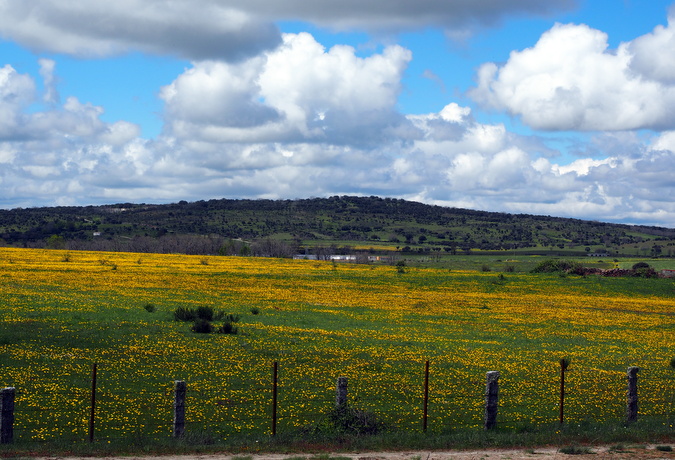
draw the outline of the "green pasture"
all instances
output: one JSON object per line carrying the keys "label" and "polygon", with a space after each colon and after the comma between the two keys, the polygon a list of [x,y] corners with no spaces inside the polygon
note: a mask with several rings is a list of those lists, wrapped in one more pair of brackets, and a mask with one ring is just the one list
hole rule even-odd
{"label": "green pasture", "polygon": [[[672,439],[675,416],[675,370],[667,365],[675,353],[675,283],[670,279],[580,277],[529,273],[544,257],[453,256],[436,262],[407,257],[403,274],[395,266],[343,264],[313,261],[120,254],[71,256],[68,262],[45,251],[47,263],[25,262],[4,256],[0,265],[0,387],[17,387],[17,445],[48,445],[62,441],[82,443],[88,440],[93,364],[97,363],[98,380],[95,435],[98,443],[153,442],[170,439],[174,380],[188,382],[188,430],[196,444],[239,442],[242,449],[252,449],[257,440],[271,446],[276,440],[334,439],[327,427],[338,376],[348,376],[350,404],[378,418],[390,433],[399,433],[402,440],[422,432],[424,363],[431,361],[428,434],[446,438],[463,433],[462,442],[482,431],[482,406],[486,371],[502,371],[501,433],[512,437],[522,433],[558,432],[559,358],[572,357],[566,429],[580,437],[581,428],[622,424],[626,366],[643,365],[643,391],[654,399],[644,401],[644,418],[635,432]],[[206,306],[239,316],[238,335],[193,333],[188,323],[173,320],[175,308]],[[278,363],[278,437],[272,438],[272,365]],[[612,269],[614,260],[583,258],[582,263]],[[635,262],[621,259],[618,266]]]}

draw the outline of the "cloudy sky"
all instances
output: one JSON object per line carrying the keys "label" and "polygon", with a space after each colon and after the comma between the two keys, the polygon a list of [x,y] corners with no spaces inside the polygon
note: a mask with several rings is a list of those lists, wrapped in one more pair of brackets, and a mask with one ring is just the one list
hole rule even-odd
{"label": "cloudy sky", "polygon": [[675,227],[675,6],[673,0],[250,0],[0,0],[0,208],[133,202],[157,203],[218,198],[301,198],[337,195],[375,195],[481,210],[550,215]]}

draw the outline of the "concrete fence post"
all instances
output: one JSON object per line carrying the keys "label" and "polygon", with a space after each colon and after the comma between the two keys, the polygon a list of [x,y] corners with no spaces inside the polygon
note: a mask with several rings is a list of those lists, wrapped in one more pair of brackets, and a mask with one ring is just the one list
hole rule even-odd
{"label": "concrete fence post", "polygon": [[185,409],[186,387],[186,381],[176,380],[174,383],[174,408],[173,431],[173,437],[178,438],[182,437],[185,431]]}
{"label": "concrete fence post", "polygon": [[484,429],[488,430],[496,428],[499,396],[499,388],[498,381],[501,374],[497,371],[491,371],[486,374],[485,402],[484,423]]}
{"label": "concrete fence post", "polygon": [[639,367],[632,366],[627,369],[627,378],[628,382],[627,387],[627,410],[626,415],[627,422],[636,422],[638,415],[638,387],[637,389]]}
{"label": "concrete fence post", "polygon": [[15,395],[15,387],[8,387],[0,390],[0,444],[8,444],[13,442],[14,405]]}
{"label": "concrete fence post", "polygon": [[347,407],[347,393],[348,381],[347,377],[340,377],[337,379],[336,392],[336,398],[335,407],[338,409]]}

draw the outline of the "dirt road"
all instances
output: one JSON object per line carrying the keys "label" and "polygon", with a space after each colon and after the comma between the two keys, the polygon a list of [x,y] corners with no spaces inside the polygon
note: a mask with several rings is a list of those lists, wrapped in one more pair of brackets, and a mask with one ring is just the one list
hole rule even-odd
{"label": "dirt road", "polygon": [[[435,452],[421,451],[397,452],[346,453],[324,454],[319,455],[311,454],[280,454],[232,455],[224,454],[165,456],[157,457],[125,457],[121,458],[107,457],[100,460],[298,460],[302,459],[331,460],[454,460],[546,460],[554,459],[559,460],[565,459],[576,460],[599,460],[610,459],[615,460],[630,459],[634,460],[653,459],[675,459],[675,451],[658,450],[655,446],[640,446],[618,447],[603,446],[585,449],[581,449],[575,454],[561,452],[556,448],[537,448],[533,449],[454,451]],[[90,458],[66,457],[62,460],[93,460]],[[53,457],[37,460],[55,460]]]}

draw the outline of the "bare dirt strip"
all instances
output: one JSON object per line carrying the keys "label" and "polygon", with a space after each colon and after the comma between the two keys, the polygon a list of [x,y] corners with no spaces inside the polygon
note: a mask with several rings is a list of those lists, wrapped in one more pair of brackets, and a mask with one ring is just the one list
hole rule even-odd
{"label": "bare dirt strip", "polygon": [[[531,449],[511,449],[456,451],[416,451],[394,452],[339,453],[318,455],[310,453],[280,454],[259,454],[251,455],[243,454],[233,455],[229,454],[185,455],[150,457],[139,457],[135,456],[121,457],[101,457],[100,460],[285,460],[314,459],[318,460],[331,459],[370,460],[525,460],[533,460],[568,459],[572,460],[637,459],[675,459],[675,451],[665,451],[657,449],[655,445],[633,447],[601,446],[585,448],[586,452],[573,454],[565,453],[554,447],[547,447]],[[92,460],[92,457],[61,457],[62,460]],[[45,457],[37,460],[52,460],[56,457]]]}

